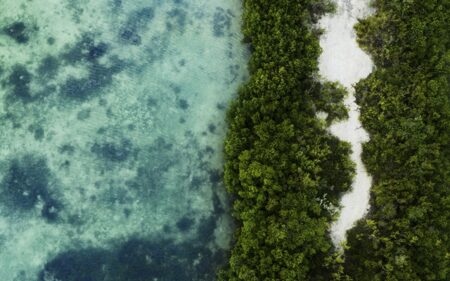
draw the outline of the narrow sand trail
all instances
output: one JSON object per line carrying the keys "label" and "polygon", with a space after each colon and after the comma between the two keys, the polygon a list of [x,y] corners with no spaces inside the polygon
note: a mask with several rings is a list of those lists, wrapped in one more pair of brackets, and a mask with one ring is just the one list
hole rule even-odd
{"label": "narrow sand trail", "polygon": [[326,31],[319,42],[323,50],[319,63],[320,72],[321,76],[330,81],[338,81],[347,88],[349,94],[344,102],[349,110],[349,119],[332,125],[329,130],[342,140],[351,143],[353,152],[351,158],[356,164],[356,173],[351,190],[341,198],[342,209],[339,218],[332,226],[331,232],[333,241],[338,246],[345,238],[346,231],[353,226],[355,222],[366,214],[369,207],[369,192],[371,184],[371,179],[361,161],[362,143],[368,140],[368,133],[362,128],[359,118],[359,109],[355,101],[353,85],[366,76],[372,71],[373,64],[369,56],[360,49],[356,41],[356,35],[353,28],[359,18],[363,18],[370,15],[369,0],[334,0],[338,9],[335,14],[330,14],[322,18],[319,24]]}

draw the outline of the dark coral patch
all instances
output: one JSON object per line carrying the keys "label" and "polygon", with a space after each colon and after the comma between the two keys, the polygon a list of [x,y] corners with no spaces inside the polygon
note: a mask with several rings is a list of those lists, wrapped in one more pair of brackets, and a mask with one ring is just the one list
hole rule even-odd
{"label": "dark coral patch", "polygon": [[67,154],[72,155],[75,151],[75,147],[73,145],[67,144],[65,144],[61,146],[58,149],[59,153],[63,154]]}
{"label": "dark coral patch", "polygon": [[203,241],[211,241],[214,237],[214,232],[217,226],[217,218],[214,216],[210,216],[210,217],[202,219],[199,224],[198,231],[197,229],[198,235],[198,237]]}
{"label": "dark coral patch", "polygon": [[38,280],[41,281],[47,281],[50,275],[52,280],[75,281],[90,281],[105,280],[106,276],[104,271],[104,267],[109,264],[109,255],[107,251],[95,249],[84,249],[79,251],[72,250],[62,253],[55,257],[55,258],[45,265],[44,269],[40,272]]}
{"label": "dark coral patch", "polygon": [[152,149],[153,150],[160,150],[158,151],[165,150],[171,150],[173,148],[173,144],[166,141],[164,138],[160,137],[154,142]]}
{"label": "dark coral patch", "polygon": [[208,125],[208,131],[211,133],[215,133],[216,131],[216,126],[215,125],[211,123],[211,124]]}
{"label": "dark coral patch", "polygon": [[182,30],[185,28],[187,19],[187,14],[185,10],[178,8],[174,8],[176,9],[173,9],[167,13],[168,17],[168,19],[166,23],[168,30],[173,30],[171,29],[177,28],[178,30]]}
{"label": "dark coral patch", "polygon": [[106,54],[108,49],[108,45],[106,43],[102,43],[101,41],[101,43],[89,47],[87,55],[87,59],[91,61],[95,61],[96,59],[100,58]]}
{"label": "dark coral patch", "polygon": [[120,34],[120,38],[125,42],[132,45],[140,45],[142,41],[142,39],[140,35],[138,34],[136,30],[128,29],[124,28],[121,32]]}
{"label": "dark coral patch", "polygon": [[138,32],[144,29],[147,25],[154,17],[154,11],[152,7],[147,7],[140,10],[136,11],[131,14],[126,22],[122,27],[119,32],[119,36],[123,42],[128,44],[135,45],[141,45],[142,39]]}
{"label": "dark coral patch", "polygon": [[55,38],[54,37],[51,37],[47,38],[47,44],[49,45],[53,45],[55,42]]}
{"label": "dark coral patch", "polygon": [[151,97],[147,100],[147,105],[150,107],[156,107],[158,104],[157,100]]}
{"label": "dark coral patch", "polygon": [[213,169],[209,171],[209,176],[211,183],[216,184],[221,183],[223,178],[223,174],[220,170],[214,169]]}
{"label": "dark coral patch", "polygon": [[181,98],[178,102],[178,107],[184,110],[188,109],[189,107],[189,105],[187,101],[188,100],[182,99]]}
{"label": "dark coral patch", "polygon": [[95,43],[94,39],[88,34],[84,34],[79,42],[77,42],[73,47],[69,48],[67,52],[63,53],[62,58],[65,61],[70,64],[76,64],[87,60],[92,63],[94,63],[100,58],[104,56],[108,51],[109,46],[104,42]]}
{"label": "dark coral patch", "polygon": [[224,36],[226,31],[228,31],[231,27],[231,19],[230,15],[226,13],[224,9],[220,8],[217,8],[213,19],[213,32],[214,36],[219,37],[220,37]]}
{"label": "dark coral patch", "polygon": [[68,78],[64,85],[61,86],[61,94],[66,97],[72,100],[81,101],[86,101],[100,93],[103,88],[112,83],[113,79],[113,75],[121,70],[123,68],[118,64],[115,66],[110,67],[106,67],[98,64],[94,64],[90,69],[89,76],[86,78],[76,78],[72,77]]}
{"label": "dark coral patch", "polygon": [[44,159],[27,156],[23,158],[12,160],[6,175],[1,183],[1,200],[3,201],[12,208],[23,210],[30,210],[35,206],[39,199],[45,200],[49,197],[48,186],[49,184],[48,179],[50,172]]}
{"label": "dark coral patch", "polygon": [[[120,266],[116,268],[115,275],[121,278],[126,278],[118,280],[135,280],[139,281],[152,280],[175,280],[179,281],[206,280],[213,280],[214,272],[214,262],[211,258],[211,252],[204,246],[198,246],[193,243],[188,243],[176,244],[170,240],[157,241],[153,242],[133,239],[122,245],[118,252],[118,259]],[[192,262],[197,259],[197,263]]]}
{"label": "dark coral patch", "polygon": [[43,202],[44,206],[40,214],[48,221],[56,221],[58,214],[62,209],[62,205],[55,199],[50,191],[50,178],[51,174],[45,159],[40,157],[35,157],[31,155],[27,155],[21,158],[13,159],[10,163],[6,174],[0,184],[0,199],[9,209],[17,211],[29,211],[36,207],[38,202]]}
{"label": "dark coral patch", "polygon": [[81,121],[83,121],[90,118],[91,110],[89,109],[82,109],[84,110],[80,110],[77,114],[77,119]]}
{"label": "dark coral patch", "polygon": [[116,162],[121,162],[127,160],[131,154],[133,150],[132,144],[130,140],[126,139],[122,139],[119,143],[109,142],[102,143],[100,144],[96,143],[91,147],[91,151],[97,155],[105,159]]}
{"label": "dark coral patch", "polygon": [[40,141],[44,138],[45,134],[45,132],[43,128],[39,125],[33,124],[28,127],[28,131],[31,133],[33,133],[35,140]]}
{"label": "dark coral patch", "polygon": [[34,136],[35,140],[41,141],[44,137],[44,132],[43,128],[39,126],[40,127],[37,127],[34,131]]}
{"label": "dark coral patch", "polygon": [[122,8],[122,0],[112,0],[113,3],[112,4],[115,9],[116,9]]}
{"label": "dark coral patch", "polygon": [[132,14],[128,22],[128,26],[133,26],[134,28],[139,29],[145,28],[150,21],[154,18],[154,12],[153,8],[149,7],[146,7],[133,13]]}
{"label": "dark coral patch", "polygon": [[123,273],[131,280],[146,280],[146,278],[151,279],[163,276],[164,273],[167,269],[168,263],[165,263],[166,257],[173,253],[166,253],[164,248],[157,244],[150,243],[136,239],[132,239],[123,245],[118,251],[117,256],[119,263],[125,265],[125,264],[130,266],[123,268]]}
{"label": "dark coral patch", "polygon": [[133,238],[113,249],[109,250],[95,249],[91,248],[78,250],[69,250],[58,255],[52,260],[47,263],[39,274],[38,281],[45,281],[50,276],[53,280],[76,281],[94,281],[103,280],[118,281],[131,280],[135,281],[162,280],[172,281],[213,280],[215,275],[214,269],[222,262],[220,253],[214,255],[204,244],[193,241],[178,244],[171,240],[150,241]]}
{"label": "dark coral patch", "polygon": [[123,211],[124,216],[127,218],[129,218],[132,212],[131,209],[127,208],[124,208]]}
{"label": "dark coral patch", "polygon": [[58,218],[59,213],[62,209],[63,208],[62,204],[58,201],[52,198],[48,198],[44,204],[42,211],[41,209],[41,214],[43,218],[47,220],[49,222],[55,222]]}
{"label": "dark coral patch", "polygon": [[204,184],[204,180],[201,177],[195,176],[191,179],[190,184],[190,188],[196,190],[197,190]]}
{"label": "dark coral patch", "polygon": [[10,37],[20,44],[24,44],[28,42],[29,41],[29,37],[26,31],[26,27],[25,23],[21,22],[15,22],[10,25],[3,28],[3,32]]}
{"label": "dark coral patch", "polygon": [[177,228],[181,231],[183,232],[187,231],[191,229],[195,221],[191,218],[185,216],[179,220],[178,221],[176,224]]}
{"label": "dark coral patch", "polygon": [[87,36],[83,36],[83,38],[73,46],[68,49],[67,51],[62,54],[61,58],[67,63],[72,64],[76,64],[82,61],[86,58],[87,49],[94,44],[93,40],[89,37]]}
{"label": "dark coral patch", "polygon": [[66,63],[74,65],[87,62],[88,70],[88,76],[81,78],[69,77],[66,81],[60,88],[61,95],[73,100],[84,101],[100,93],[103,88],[111,84],[113,80],[113,75],[124,69],[124,63],[116,57],[110,57],[110,65],[106,66],[100,63],[99,59],[107,54],[109,48],[107,44],[102,42],[96,44],[92,38],[88,35],[84,35],[81,40],[60,57]]}
{"label": "dark coral patch", "polygon": [[47,57],[43,59],[37,70],[37,71],[39,75],[44,77],[45,78],[52,78],[57,74],[59,66],[60,66],[57,57],[48,56]]}
{"label": "dark coral patch", "polygon": [[70,77],[61,88],[61,91],[64,96],[76,100],[86,100],[91,94],[95,92],[96,89],[100,87],[101,83],[92,79],[85,78],[81,79],[73,78],[75,77]]}
{"label": "dark coral patch", "polygon": [[225,110],[226,109],[226,105],[223,103],[218,103],[216,106],[217,109],[221,110]]}
{"label": "dark coral patch", "polygon": [[15,100],[18,99],[24,102],[32,101],[32,97],[29,85],[33,76],[28,72],[24,65],[15,65],[13,68],[11,73],[8,78],[8,82],[12,88],[12,94],[10,98]]}
{"label": "dark coral patch", "polygon": [[212,198],[213,202],[214,212],[215,216],[221,215],[226,212],[221,201],[217,193],[215,192],[214,191]]}

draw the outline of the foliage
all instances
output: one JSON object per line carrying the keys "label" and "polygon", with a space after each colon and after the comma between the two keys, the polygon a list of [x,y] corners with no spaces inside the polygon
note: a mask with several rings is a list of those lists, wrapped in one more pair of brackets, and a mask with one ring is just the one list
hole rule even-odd
{"label": "foliage", "polygon": [[323,85],[318,82],[319,31],[312,28],[312,24],[325,12],[331,10],[331,6],[321,0],[296,1],[288,0],[244,0],[243,32],[246,42],[250,44],[252,55],[249,62],[250,79],[240,90],[228,113],[229,128],[225,146],[225,181],[228,191],[232,194],[234,215],[239,225],[228,267],[220,273],[220,279],[253,281],[276,280],[329,280],[334,269],[333,249],[329,234],[329,225],[334,215],[333,206],[339,205],[339,195],[350,188],[354,167],[348,156],[350,151],[349,144],[341,142],[327,131],[323,123],[315,117],[318,110],[328,112],[328,122],[347,116],[342,101],[344,90],[335,84],[327,83]]}
{"label": "foliage", "polygon": [[450,0],[375,0],[376,14],[362,21],[356,27],[360,43],[373,57],[377,69],[367,78],[357,84],[357,101],[361,107],[361,120],[372,139],[363,147],[363,160],[374,179],[371,200],[371,210],[367,218],[361,221],[348,234],[349,249],[345,252],[345,272],[356,281],[370,280],[450,280],[450,89]]}

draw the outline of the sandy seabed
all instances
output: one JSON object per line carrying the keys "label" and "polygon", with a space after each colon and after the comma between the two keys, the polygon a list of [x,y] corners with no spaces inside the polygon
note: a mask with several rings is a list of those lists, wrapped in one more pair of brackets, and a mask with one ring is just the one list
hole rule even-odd
{"label": "sandy seabed", "polygon": [[151,280],[212,280],[215,268],[221,263],[228,248],[232,230],[226,194],[222,182],[222,149],[225,132],[225,112],[238,87],[247,76],[246,67],[248,52],[240,34],[241,2],[237,0],[141,0],[132,1],[110,0],[0,0],[0,281],[63,280],[144,280]]}

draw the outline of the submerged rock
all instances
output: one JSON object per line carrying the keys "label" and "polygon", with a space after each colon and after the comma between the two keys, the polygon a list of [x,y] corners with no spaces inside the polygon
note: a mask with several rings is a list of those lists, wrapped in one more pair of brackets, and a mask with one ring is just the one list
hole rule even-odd
{"label": "submerged rock", "polygon": [[29,41],[29,37],[26,31],[26,26],[24,22],[19,21],[11,24],[10,25],[3,28],[3,32],[7,35],[13,39],[18,43],[23,44],[27,43]]}
{"label": "submerged rock", "polygon": [[25,66],[18,64],[13,67],[12,71],[7,80],[12,89],[12,95],[10,95],[10,99],[15,100],[20,100],[26,102],[32,101],[32,96],[29,85],[32,79],[32,76]]}
{"label": "submerged rock", "polygon": [[30,211],[36,207],[39,202],[42,202],[44,206],[41,213],[44,218],[49,221],[55,221],[62,206],[53,196],[50,190],[50,180],[51,174],[46,162],[45,158],[29,155],[11,160],[8,167],[7,172],[0,184],[0,202],[10,210],[15,211]]}
{"label": "submerged rock", "polygon": [[46,200],[49,196],[48,185],[49,187],[49,176],[50,172],[44,159],[28,155],[22,158],[16,159],[11,161],[6,175],[1,183],[1,200],[11,208],[23,210],[29,210],[33,208],[39,200]]}
{"label": "submerged rock", "polygon": [[122,139],[119,143],[107,142],[100,144],[96,143],[91,147],[91,151],[97,155],[105,159],[116,162],[121,162],[127,160],[131,154],[133,150],[132,144],[130,140],[126,139]]}
{"label": "submerged rock", "polygon": [[93,248],[78,250],[69,250],[59,254],[45,265],[43,270],[39,274],[39,281],[57,280],[66,281],[98,281],[102,280],[115,281],[146,281],[150,280],[173,281],[214,280],[215,272],[215,267],[222,259],[222,254],[214,254],[205,246],[191,242],[178,244],[171,240],[159,240],[151,241],[133,238],[112,249],[108,250]]}

